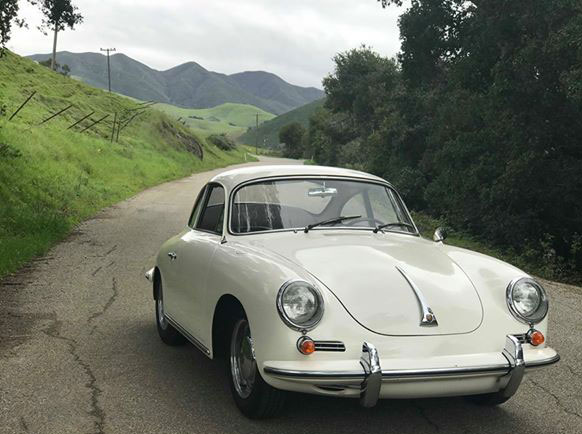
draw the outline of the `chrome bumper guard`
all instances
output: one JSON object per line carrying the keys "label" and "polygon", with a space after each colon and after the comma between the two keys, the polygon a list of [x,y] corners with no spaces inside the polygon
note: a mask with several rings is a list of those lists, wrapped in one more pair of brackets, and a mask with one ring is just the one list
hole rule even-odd
{"label": "chrome bumper guard", "polygon": [[378,352],[375,346],[367,342],[364,342],[360,362],[364,370],[365,378],[361,385],[360,400],[360,404],[364,407],[374,407],[378,401],[379,397],[382,380],[382,371]]}
{"label": "chrome bumper guard", "polygon": [[383,380],[402,380],[423,378],[430,379],[445,377],[456,377],[495,374],[508,377],[508,381],[501,392],[505,397],[510,397],[516,392],[520,385],[526,368],[550,365],[559,361],[560,357],[556,355],[549,359],[527,363],[524,359],[522,344],[516,336],[507,335],[505,346],[502,353],[508,363],[504,364],[468,367],[397,370],[382,370],[378,351],[373,344],[364,341],[360,361],[363,371],[318,372],[308,371],[297,371],[266,367],[263,372],[278,378],[290,380],[296,379],[317,381],[334,379],[343,380],[361,380],[360,387],[360,404],[364,407],[374,407],[378,401]]}

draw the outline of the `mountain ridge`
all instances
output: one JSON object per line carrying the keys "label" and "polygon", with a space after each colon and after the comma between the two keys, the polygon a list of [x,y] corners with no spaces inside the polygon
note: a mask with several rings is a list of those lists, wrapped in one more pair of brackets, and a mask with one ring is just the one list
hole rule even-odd
{"label": "mountain ridge", "polygon": [[[245,71],[228,75],[208,70],[194,61],[189,61],[165,70],[157,70],[122,53],[115,53],[110,57],[112,91],[143,100],[153,100],[186,108],[210,108],[225,103],[237,103],[253,105],[273,114],[282,114],[323,97],[323,91],[313,87],[303,87],[290,84],[275,74],[265,71]],[[70,67],[72,75],[93,86],[106,89],[108,85],[106,56],[100,53],[89,52],[79,53],[60,51],[57,55],[57,63],[66,64]],[[27,57],[36,61],[42,61],[50,58],[50,54],[36,54]]]}

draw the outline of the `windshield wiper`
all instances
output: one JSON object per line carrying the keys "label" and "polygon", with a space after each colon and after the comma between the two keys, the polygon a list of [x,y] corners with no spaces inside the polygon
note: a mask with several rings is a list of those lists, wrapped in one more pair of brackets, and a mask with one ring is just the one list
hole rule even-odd
{"label": "windshield wiper", "polygon": [[315,223],[307,225],[304,229],[305,234],[306,233],[310,230],[318,226],[339,223],[346,220],[350,220],[354,219],[361,218],[361,215],[356,215],[352,216],[341,216],[334,218]]}
{"label": "windshield wiper", "polygon": [[411,229],[416,230],[414,226],[410,224],[403,222],[390,222],[392,223],[388,223],[377,226],[376,227],[372,232],[377,233],[383,229],[392,226],[399,226],[406,227]]}

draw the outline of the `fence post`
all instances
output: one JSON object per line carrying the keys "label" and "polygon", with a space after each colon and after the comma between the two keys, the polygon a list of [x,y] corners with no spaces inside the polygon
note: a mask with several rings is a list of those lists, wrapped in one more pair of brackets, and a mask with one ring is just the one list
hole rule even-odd
{"label": "fence post", "polygon": [[47,122],[63,113],[72,107],[74,106],[72,104],[67,107],[54,114],[48,118],[42,121],[39,125],[41,125]]}
{"label": "fence post", "polygon": [[32,93],[21,105],[12,115],[9,119],[10,122],[20,111],[32,98],[36,93],[36,90],[32,92]]}

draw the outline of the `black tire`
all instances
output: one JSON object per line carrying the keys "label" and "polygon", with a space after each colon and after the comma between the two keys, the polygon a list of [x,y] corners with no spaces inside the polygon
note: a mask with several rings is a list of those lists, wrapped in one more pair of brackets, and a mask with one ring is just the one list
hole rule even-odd
{"label": "black tire", "polygon": [[465,398],[470,402],[476,405],[485,406],[491,406],[491,407],[500,405],[508,401],[511,397],[504,396],[502,392],[497,392],[493,393],[483,394],[467,396]]}
{"label": "black tire", "polygon": [[[274,388],[265,382],[262,378],[257,368],[254,359],[254,351],[250,334],[250,329],[247,321],[245,317],[236,319],[232,324],[228,348],[227,373],[232,394],[235,402],[240,411],[247,417],[253,419],[264,419],[276,417],[282,412],[285,401],[286,392]],[[250,348],[243,349],[243,345],[237,346],[234,342],[240,334],[241,327],[246,327],[250,344]],[[240,360],[245,352],[252,354],[252,363],[248,357],[243,370]],[[241,389],[241,376],[249,377],[253,377],[253,381],[245,383],[243,391]],[[239,375],[235,374],[235,369],[239,369]],[[240,374],[244,369],[248,375]],[[236,375],[240,380],[235,380]]]}
{"label": "black tire", "polygon": [[163,290],[161,281],[157,281],[157,294],[155,302],[156,323],[159,336],[164,343],[170,346],[178,346],[183,345],[187,342],[184,336],[170,324],[164,314],[163,301]]}

